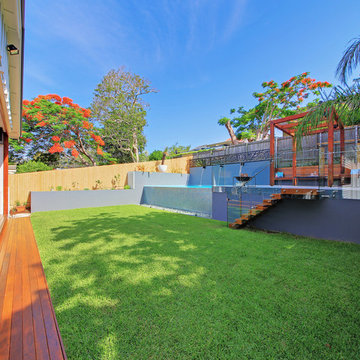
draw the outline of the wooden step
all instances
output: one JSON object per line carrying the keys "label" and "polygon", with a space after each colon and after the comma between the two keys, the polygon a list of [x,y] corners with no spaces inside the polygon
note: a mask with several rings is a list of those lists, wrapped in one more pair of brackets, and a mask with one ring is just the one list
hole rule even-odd
{"label": "wooden step", "polygon": [[260,204],[258,205],[257,205],[255,209],[258,210],[262,211],[267,209],[269,207],[268,205]]}
{"label": "wooden step", "polygon": [[[257,204],[256,206],[252,207],[248,213],[243,215],[238,219],[236,219],[233,223],[229,224],[230,229],[231,228],[236,229],[245,225],[252,218],[257,216],[270,207],[280,200],[282,199],[282,194],[284,193],[273,193],[275,194],[271,194],[271,198],[269,199],[264,199],[262,203]],[[244,206],[244,202],[238,202],[243,206],[241,207],[246,207]],[[293,190],[295,189],[291,189],[289,190]]]}
{"label": "wooden step", "polygon": [[310,189],[294,188],[295,189],[288,188],[287,189],[283,189],[281,190],[281,194],[288,195],[304,195],[308,194],[313,195],[318,195],[318,190],[314,189]]}

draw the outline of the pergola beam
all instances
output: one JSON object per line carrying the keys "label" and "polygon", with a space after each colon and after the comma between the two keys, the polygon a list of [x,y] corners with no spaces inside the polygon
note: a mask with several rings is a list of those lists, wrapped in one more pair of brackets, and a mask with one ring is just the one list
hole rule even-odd
{"label": "pergola beam", "polygon": [[286,117],[280,119],[272,120],[273,123],[276,124],[289,121],[292,120],[294,120],[305,117],[309,112],[305,112],[303,113],[297,114]]}
{"label": "pergola beam", "polygon": [[[335,128],[340,129],[340,148],[341,174],[345,174],[344,160],[345,142],[344,125],[333,107],[329,118],[323,117],[317,125],[308,129],[307,135],[312,135],[325,132],[328,132],[328,186],[332,186],[334,181],[334,132]],[[275,128],[276,128],[282,131],[286,134],[292,137],[292,172],[293,184],[297,185],[296,167],[297,163],[296,152],[296,140],[295,136],[297,128],[299,124],[299,119],[303,118],[310,112],[306,112],[293,115],[283,118],[270,121],[270,184],[273,185],[275,184],[275,144]]]}

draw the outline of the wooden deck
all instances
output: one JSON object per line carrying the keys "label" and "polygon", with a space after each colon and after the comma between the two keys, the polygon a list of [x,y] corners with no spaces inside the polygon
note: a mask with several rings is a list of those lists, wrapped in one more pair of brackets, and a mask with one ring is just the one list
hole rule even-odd
{"label": "wooden deck", "polygon": [[66,359],[65,353],[57,323],[40,257],[29,217],[6,220],[0,236],[0,360],[11,359],[17,360],[28,359],[47,359],[51,360]]}

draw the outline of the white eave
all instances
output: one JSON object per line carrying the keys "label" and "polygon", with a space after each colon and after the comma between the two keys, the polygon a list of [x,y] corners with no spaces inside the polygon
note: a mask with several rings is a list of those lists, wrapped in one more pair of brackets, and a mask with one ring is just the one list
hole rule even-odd
{"label": "white eave", "polygon": [[[7,38],[7,43],[15,45],[19,50],[19,55],[8,55],[9,83],[6,87],[2,83],[0,89],[0,95],[1,113],[5,129],[4,129],[11,138],[19,138],[21,130],[22,108],[22,83],[23,71],[22,67],[23,47],[23,0],[0,0],[1,10],[6,28]],[[10,115],[7,110],[6,99],[6,93],[3,91],[7,88],[10,89]]]}

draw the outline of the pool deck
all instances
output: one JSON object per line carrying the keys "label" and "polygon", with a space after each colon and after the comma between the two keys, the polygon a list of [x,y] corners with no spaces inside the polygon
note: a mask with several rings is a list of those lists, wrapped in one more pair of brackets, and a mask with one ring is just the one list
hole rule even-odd
{"label": "pool deck", "polygon": [[4,226],[0,235],[0,360],[14,359],[18,360],[27,359],[31,360],[44,359],[58,360],[66,357],[57,322],[39,253],[29,217],[6,219]]}

